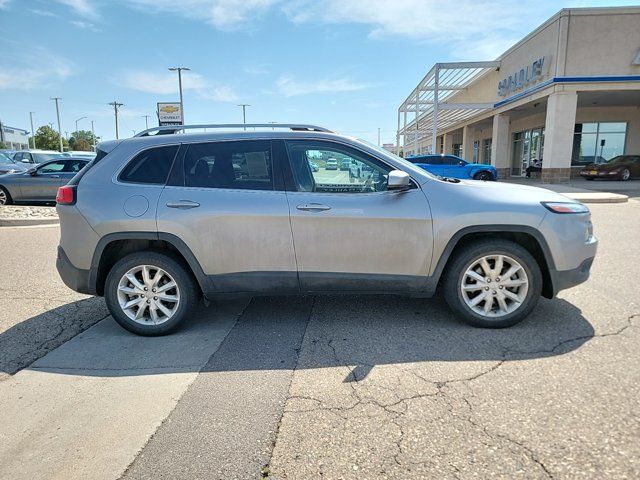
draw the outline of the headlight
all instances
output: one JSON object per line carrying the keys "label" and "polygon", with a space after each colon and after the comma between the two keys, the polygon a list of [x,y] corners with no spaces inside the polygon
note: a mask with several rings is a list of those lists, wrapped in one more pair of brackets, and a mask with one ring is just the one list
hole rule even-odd
{"label": "headlight", "polygon": [[590,211],[584,204],[575,202],[540,202],[543,206],[552,212],[560,214],[588,213]]}

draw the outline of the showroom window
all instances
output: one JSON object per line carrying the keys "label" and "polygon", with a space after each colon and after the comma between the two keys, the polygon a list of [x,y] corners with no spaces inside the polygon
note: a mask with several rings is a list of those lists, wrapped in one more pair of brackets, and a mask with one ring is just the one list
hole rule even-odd
{"label": "showroom window", "polygon": [[585,165],[591,163],[603,163],[618,155],[624,154],[627,124],[624,122],[596,122],[592,123],[579,123],[575,125],[573,144],[572,165]]}
{"label": "showroom window", "polygon": [[491,154],[492,142],[492,138],[488,138],[483,140],[483,150],[482,163],[485,164],[490,164],[491,162]]}

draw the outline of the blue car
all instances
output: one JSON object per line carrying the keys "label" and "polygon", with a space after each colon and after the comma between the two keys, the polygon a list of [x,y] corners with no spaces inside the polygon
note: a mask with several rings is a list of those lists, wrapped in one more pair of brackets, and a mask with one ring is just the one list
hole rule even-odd
{"label": "blue car", "polygon": [[470,163],[463,159],[454,155],[446,154],[430,154],[426,155],[419,155],[407,157],[406,160],[433,174],[445,177],[461,179],[488,180],[497,181],[497,172],[494,166],[484,164]]}

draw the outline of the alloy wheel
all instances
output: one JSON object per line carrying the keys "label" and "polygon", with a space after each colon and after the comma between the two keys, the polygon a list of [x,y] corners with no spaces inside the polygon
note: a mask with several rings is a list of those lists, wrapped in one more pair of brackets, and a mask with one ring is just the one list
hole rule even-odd
{"label": "alloy wheel", "polygon": [[121,310],[134,322],[144,325],[159,325],[171,319],[178,309],[180,302],[180,291],[176,282],[170,274],[161,268],[150,265],[140,265],[129,270],[122,276],[118,284],[117,297]]}
{"label": "alloy wheel", "polygon": [[4,190],[0,189],[0,205],[5,205],[7,202],[7,195]]}
{"label": "alloy wheel", "polygon": [[623,181],[629,180],[630,176],[630,172],[628,169],[624,169],[621,175]]}
{"label": "alloy wheel", "polygon": [[502,317],[516,311],[525,301],[529,287],[529,281],[526,271],[520,263],[507,255],[495,254],[480,257],[469,264],[465,271],[460,286],[462,296],[467,306],[475,313],[484,317]]}

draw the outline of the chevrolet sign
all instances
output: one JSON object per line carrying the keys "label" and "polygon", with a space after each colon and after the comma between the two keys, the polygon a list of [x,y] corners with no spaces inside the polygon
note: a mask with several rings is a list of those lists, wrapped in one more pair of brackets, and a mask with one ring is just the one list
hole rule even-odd
{"label": "chevrolet sign", "polygon": [[157,105],[157,113],[160,126],[171,125],[183,125],[183,119],[181,105],[179,102],[170,102],[160,103],[160,101]]}

